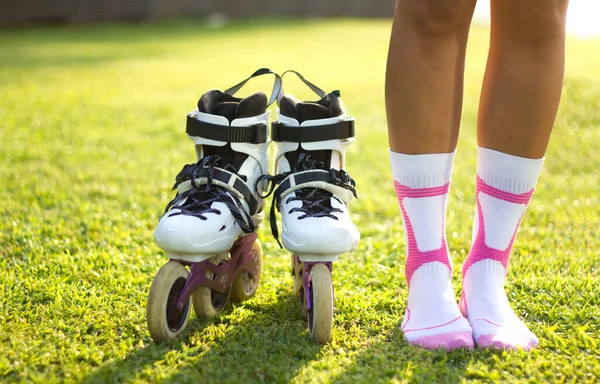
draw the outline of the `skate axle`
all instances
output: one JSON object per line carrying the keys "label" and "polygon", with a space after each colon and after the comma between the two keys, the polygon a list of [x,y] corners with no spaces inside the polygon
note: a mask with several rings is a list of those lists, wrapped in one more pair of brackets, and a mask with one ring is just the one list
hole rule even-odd
{"label": "skate axle", "polygon": [[[220,265],[213,264],[210,259],[205,260],[201,262],[190,262],[190,275],[185,284],[177,300],[176,308],[181,311],[185,306],[193,292],[200,286],[204,286],[221,293],[225,293],[242,270],[246,270],[253,275],[258,274],[256,261],[253,259],[252,246],[254,242],[258,237],[256,233],[252,233],[237,240],[229,252],[231,256],[230,260]],[[207,277],[207,271],[212,272],[212,278]]]}

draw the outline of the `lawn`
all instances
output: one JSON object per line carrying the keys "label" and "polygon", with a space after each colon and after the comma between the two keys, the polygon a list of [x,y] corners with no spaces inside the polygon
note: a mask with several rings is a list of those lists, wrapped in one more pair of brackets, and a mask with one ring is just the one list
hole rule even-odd
{"label": "lawn", "polygon": [[[155,24],[0,30],[0,290],[0,382],[145,382],[149,381],[223,383],[270,382],[452,382],[463,381],[594,382],[600,375],[600,211],[599,207],[600,111],[600,40],[568,40],[564,96],[537,191],[522,224],[512,258],[507,292],[515,310],[540,338],[540,348],[529,353],[478,350],[453,352],[426,351],[407,345],[399,329],[406,297],[403,232],[389,167],[383,92],[384,71],[391,20],[237,22],[219,30],[198,22],[167,22]],[[227,88],[265,65],[277,71],[294,68],[326,90],[340,89],[348,111],[357,118],[357,140],[348,154],[348,171],[357,180],[359,198],[352,207],[352,217],[363,235],[358,249],[334,264],[336,303],[333,340],[323,347],[312,343],[292,291],[289,255],[276,244],[266,224],[259,230],[265,256],[263,279],[255,299],[232,306],[216,320],[192,319],[181,339],[159,345],[150,339],[145,318],[146,297],[154,274],[166,260],[151,236],[166,203],[174,196],[170,189],[182,165],[196,160],[192,143],[184,134],[185,114],[194,108],[199,95],[210,88]],[[488,29],[474,28],[470,39],[462,133],[456,158],[447,217],[447,238],[455,266],[460,266],[469,251],[474,206],[476,109],[487,49]],[[285,88],[303,99],[312,95],[293,80]],[[245,92],[269,86],[269,80],[257,79]],[[459,293],[460,268],[454,267],[455,287]]]}

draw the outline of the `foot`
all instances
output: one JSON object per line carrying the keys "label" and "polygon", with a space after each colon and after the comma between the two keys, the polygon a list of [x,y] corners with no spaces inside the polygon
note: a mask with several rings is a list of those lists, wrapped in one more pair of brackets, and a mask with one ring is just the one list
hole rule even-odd
{"label": "foot", "polygon": [[537,338],[518,317],[511,308],[504,290],[505,270],[500,262],[490,259],[485,259],[470,266],[463,278],[463,291],[460,302],[461,311],[468,319],[473,331],[473,338],[478,346],[482,348],[501,349],[516,349],[529,350],[536,347],[539,343]]}
{"label": "foot", "polygon": [[428,349],[442,349],[449,350],[462,348],[470,350],[474,346],[471,327],[459,310],[451,283],[451,272],[445,264],[437,262],[432,262],[424,264],[415,271],[411,278],[408,297],[408,302],[404,320],[402,324],[402,330],[406,339],[410,344]]}

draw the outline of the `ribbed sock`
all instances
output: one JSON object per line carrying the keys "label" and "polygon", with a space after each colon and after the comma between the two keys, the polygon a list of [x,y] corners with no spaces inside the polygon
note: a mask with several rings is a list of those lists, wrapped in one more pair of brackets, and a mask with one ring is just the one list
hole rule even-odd
{"label": "ribbed sock", "polygon": [[479,147],[478,152],[477,180],[476,189],[477,213],[474,221],[473,238],[473,245],[463,266],[463,281],[460,305],[462,313],[467,317],[473,330],[473,338],[480,347],[506,349],[529,349],[538,345],[538,339],[515,314],[510,305],[504,290],[504,284],[510,254],[519,224],[533,193],[543,160],[522,158]]}
{"label": "ribbed sock", "polygon": [[390,151],[390,155],[395,189],[402,213],[407,251],[405,274],[408,285],[408,302],[402,328],[404,335],[409,343],[429,349],[443,348],[448,349],[473,347],[472,332],[467,320],[460,313],[451,283],[451,266],[445,236],[445,212],[454,154],[406,155]]}

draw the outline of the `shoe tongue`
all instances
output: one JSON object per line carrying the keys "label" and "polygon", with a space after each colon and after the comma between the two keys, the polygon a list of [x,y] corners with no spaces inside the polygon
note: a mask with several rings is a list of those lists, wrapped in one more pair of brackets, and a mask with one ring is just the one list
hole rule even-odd
{"label": "shoe tongue", "polygon": [[284,96],[280,102],[280,114],[291,117],[297,120],[301,123],[308,120],[323,119],[342,115],[344,111],[343,105],[338,91],[334,91],[318,101],[314,102],[306,102],[300,101],[288,95]]}
{"label": "shoe tongue", "polygon": [[230,123],[237,118],[240,118],[256,116],[265,113],[267,106],[267,97],[265,93],[261,91],[255,93],[243,99],[234,97],[218,90],[214,90],[204,93],[198,102],[198,111],[221,116],[226,117]]}
{"label": "shoe tongue", "polygon": [[330,117],[328,108],[322,105],[314,103],[308,103],[302,102],[297,104],[297,107],[299,119],[300,122],[311,120],[322,119]]}
{"label": "shoe tongue", "polygon": [[240,118],[251,117],[255,116],[260,115],[266,112],[268,99],[266,93],[261,91],[259,91],[241,100],[236,110],[235,115],[236,118]]}
{"label": "shoe tongue", "polygon": [[239,103],[233,102],[221,102],[216,105],[213,110],[212,114],[221,116],[226,117],[229,121],[230,122],[235,119],[236,112],[238,104]]}
{"label": "shoe tongue", "polygon": [[300,101],[292,96],[288,95],[284,95],[279,103],[280,114],[300,121],[297,105]]}
{"label": "shoe tongue", "polygon": [[324,163],[320,162],[315,158],[304,151],[300,151],[296,160],[294,167],[295,172],[299,172],[311,170],[316,169],[324,169]]}

